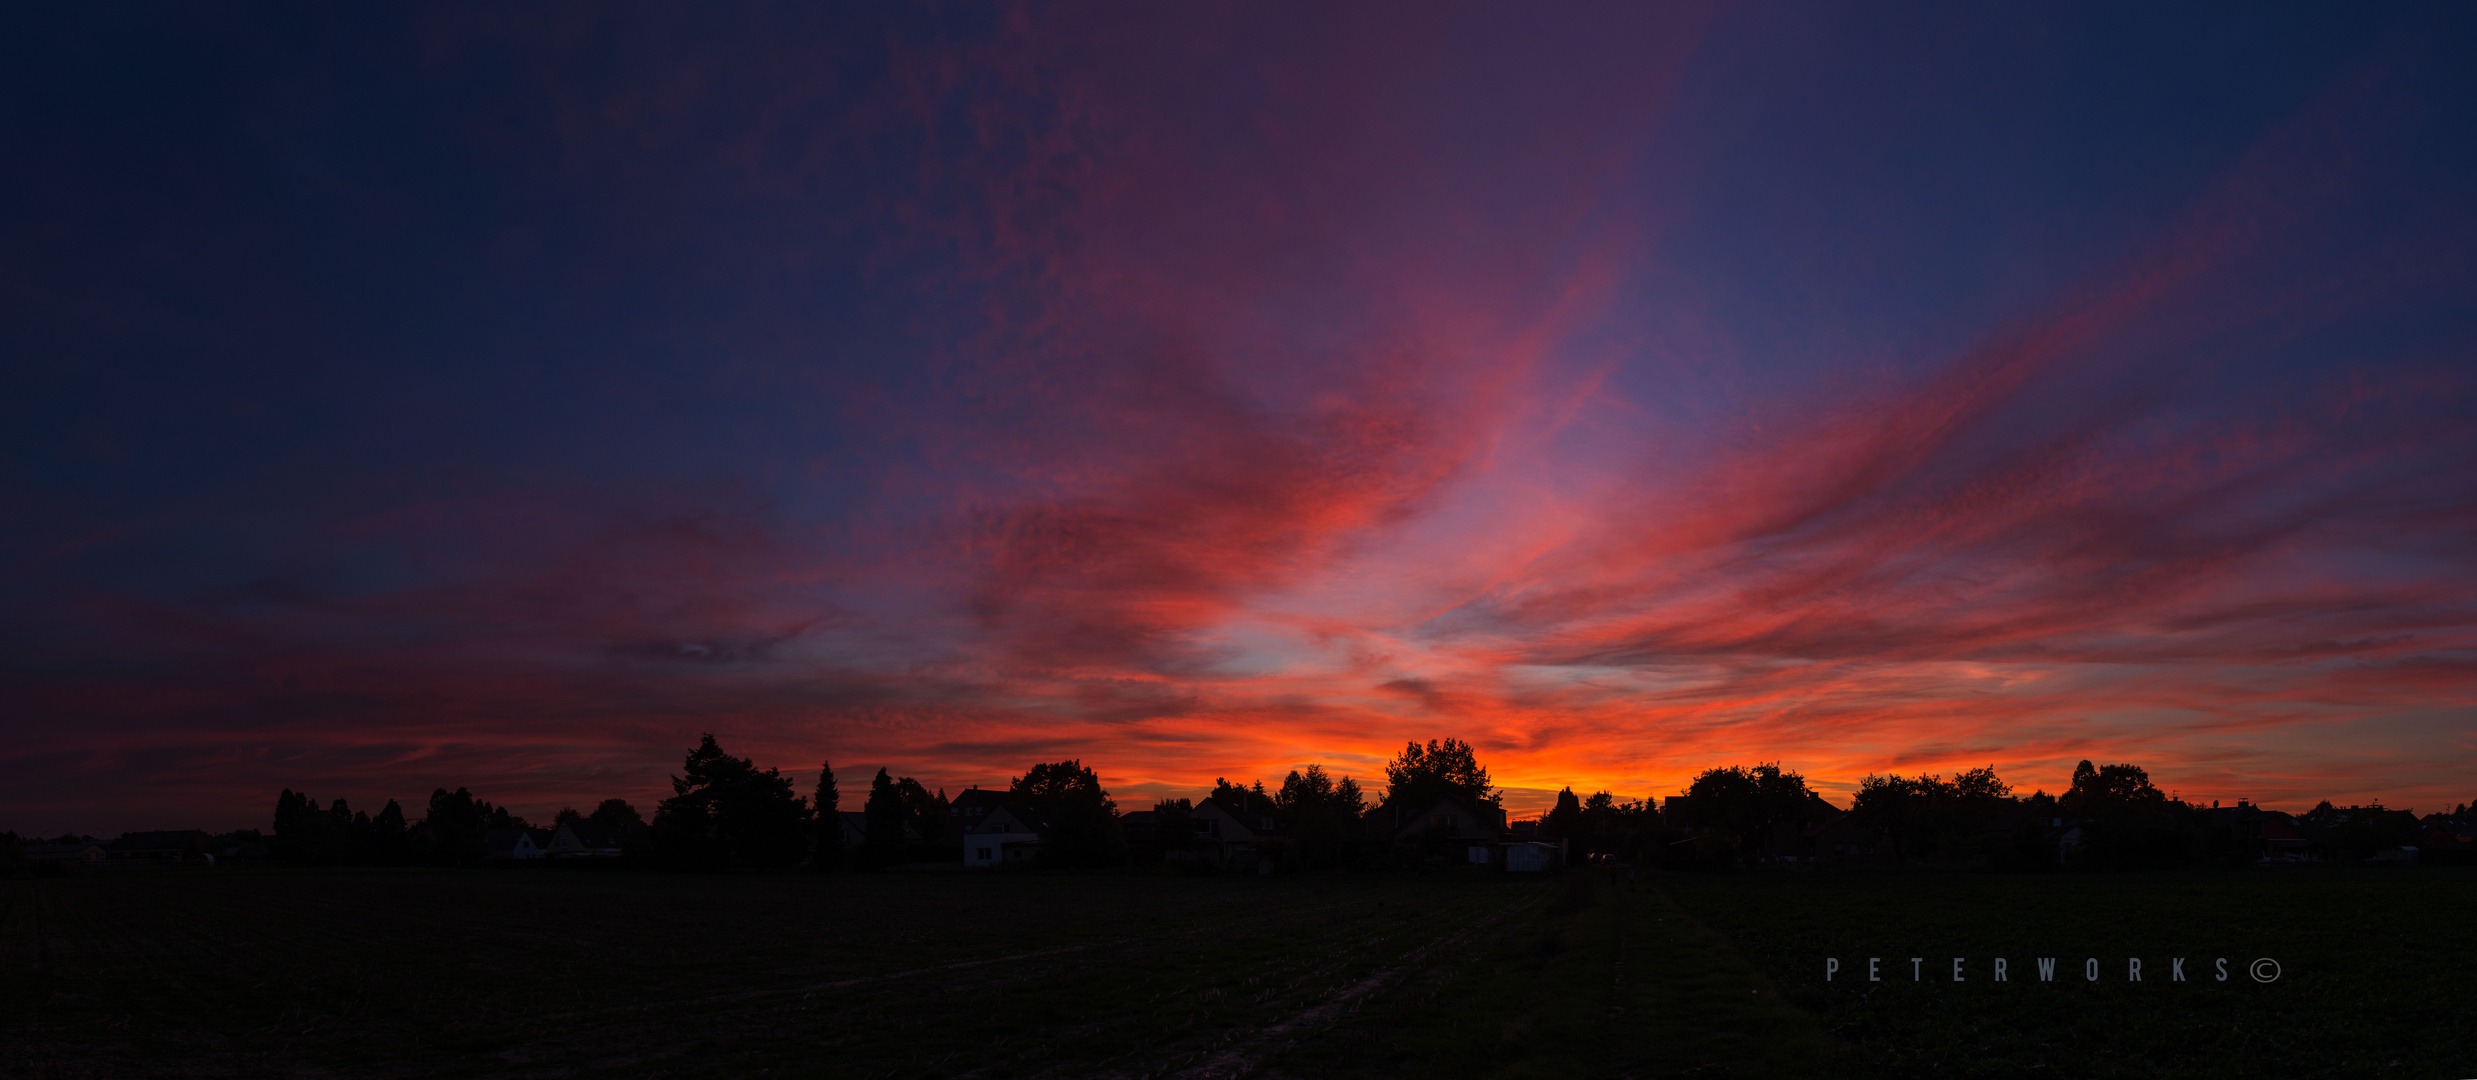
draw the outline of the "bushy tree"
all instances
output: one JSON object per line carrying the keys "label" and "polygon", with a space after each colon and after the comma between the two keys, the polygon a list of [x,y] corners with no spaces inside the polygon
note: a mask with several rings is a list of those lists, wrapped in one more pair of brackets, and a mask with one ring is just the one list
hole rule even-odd
{"label": "bushy tree", "polygon": [[880,768],[873,779],[868,798],[863,808],[865,841],[864,864],[873,869],[894,865],[901,860],[904,848],[905,812],[898,786],[886,769]]}
{"label": "bushy tree", "polygon": [[1894,774],[1865,777],[1850,809],[1856,823],[1881,831],[1896,860],[1926,857],[1952,859],[1987,856],[1979,850],[1982,828],[2011,807],[2010,789],[1989,766],[1960,773],[1948,781],[1933,773],[1910,778]]}
{"label": "bushy tree", "polygon": [[284,861],[307,865],[327,865],[345,861],[352,855],[351,812],[341,799],[337,801],[334,810],[323,809],[306,794],[286,789],[279,795],[275,811],[275,855]]}
{"label": "bushy tree", "polygon": [[1196,845],[1192,820],[1193,802],[1185,798],[1159,800],[1153,807],[1155,813],[1154,848],[1160,852],[1185,851]]}
{"label": "bushy tree", "polygon": [[1047,831],[1042,835],[1041,858],[1047,865],[1086,866],[1116,862],[1122,854],[1123,842],[1119,832],[1116,806],[1091,770],[1072,760],[1034,765],[1024,776],[1010,779],[1009,797],[1032,806],[1043,817]]}
{"label": "bushy tree", "polygon": [[1431,740],[1424,748],[1413,740],[1387,765],[1387,802],[1410,808],[1448,795],[1493,807],[1501,804],[1501,793],[1492,788],[1488,770],[1477,762],[1473,748],[1458,739]]}
{"label": "bushy tree", "polygon": [[615,830],[626,830],[644,827],[645,823],[637,810],[623,798],[606,798],[600,802],[590,816]]}
{"label": "bushy tree", "polygon": [[2077,765],[2068,791],[2057,800],[2065,811],[2083,820],[2083,842],[2073,851],[2074,861],[2082,866],[2110,869],[2155,869],[2175,866],[2184,860],[2191,846],[2185,833],[2199,830],[2185,827],[2183,806],[2172,804],[2165,794],[2152,785],[2145,770],[2133,764],[2110,764],[2096,767],[2086,758]]}
{"label": "bushy tree", "polygon": [[940,845],[947,824],[950,803],[942,792],[933,794],[913,777],[898,777],[895,782],[896,795],[904,809],[904,821],[921,839],[925,847]]}
{"label": "bushy tree", "polygon": [[810,811],[805,800],[793,794],[793,781],[773,768],[758,770],[751,760],[728,755],[709,732],[684,760],[683,774],[672,778],[674,796],[658,804],[655,822],[657,840],[667,862],[709,868],[736,867],[771,868],[791,865],[804,857],[808,848]]}
{"label": "bushy tree", "polygon": [[489,853],[483,833],[497,809],[460,786],[451,793],[443,788],[434,789],[422,820],[412,831],[414,853],[425,861],[449,865],[467,865],[485,860]]}
{"label": "bushy tree", "polygon": [[1589,850],[1584,828],[1582,804],[1570,787],[1563,787],[1557,795],[1553,808],[1541,818],[1540,829],[1543,838],[1554,840],[1561,839],[1569,841],[1569,846],[1576,848],[1576,855]]}
{"label": "bushy tree", "polygon": [[821,870],[839,870],[844,864],[844,840],[839,808],[839,793],[830,761],[821,761],[820,775],[812,800],[815,812],[815,822],[812,865]]}
{"label": "bushy tree", "polygon": [[1686,792],[1686,814],[1690,823],[1730,846],[1743,858],[1757,857],[1778,826],[1803,820],[1808,812],[1812,795],[1800,774],[1784,771],[1774,762],[1749,767],[1712,768],[1697,776]]}
{"label": "bushy tree", "polygon": [[409,836],[410,828],[401,806],[396,800],[390,799],[371,822],[371,848],[373,861],[388,865],[400,864],[410,859]]}
{"label": "bushy tree", "polygon": [[1355,780],[1346,776],[1337,781],[1319,765],[1311,764],[1304,771],[1292,770],[1271,800],[1276,819],[1296,846],[1302,863],[1311,869],[1346,866],[1354,860],[1362,834],[1360,820],[1366,809],[1364,795]]}

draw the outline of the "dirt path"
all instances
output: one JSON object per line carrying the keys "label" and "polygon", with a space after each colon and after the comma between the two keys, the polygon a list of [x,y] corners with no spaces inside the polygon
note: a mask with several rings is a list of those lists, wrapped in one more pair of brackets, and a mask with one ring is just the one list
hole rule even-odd
{"label": "dirt path", "polygon": [[1359,980],[1331,990],[1310,1005],[1258,1030],[1253,1036],[1222,1049],[1203,1062],[1173,1074],[1173,1080],[1233,1080],[1251,1075],[1268,1059],[1296,1042],[1333,1026],[1360,1001],[1387,988],[1413,972],[1430,965],[1431,957],[1542,902],[1542,897],[1532,896],[1507,904],[1490,915],[1409,951],[1393,964]]}

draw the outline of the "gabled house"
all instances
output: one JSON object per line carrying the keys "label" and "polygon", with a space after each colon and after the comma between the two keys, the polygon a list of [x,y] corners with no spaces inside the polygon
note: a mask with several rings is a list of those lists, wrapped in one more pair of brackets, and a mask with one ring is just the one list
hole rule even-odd
{"label": "gabled house", "polygon": [[1882,834],[1879,830],[1860,824],[1853,815],[1844,812],[1808,828],[1805,840],[1812,857],[1824,863],[1861,864],[1871,862],[1884,855]]}
{"label": "gabled house", "polygon": [[974,823],[961,839],[964,865],[975,867],[1025,866],[1037,857],[1045,822],[1036,809],[1020,804],[1002,803],[988,807],[975,816]]}
{"label": "gabled house", "polygon": [[2428,815],[2419,822],[2420,846],[2428,851],[2465,852],[2477,848],[2477,819],[2477,814],[2461,817],[2436,813]]}
{"label": "gabled house", "polygon": [[199,829],[125,833],[107,847],[108,861],[121,864],[159,864],[174,865],[199,862],[212,863],[213,859],[205,848],[211,837]]}
{"label": "gabled house", "polygon": [[620,832],[602,821],[591,818],[582,818],[561,823],[553,833],[545,855],[551,858],[616,857],[624,851]]}
{"label": "gabled house", "polygon": [[1367,839],[1382,844],[1399,844],[1421,839],[1437,839],[1466,844],[1493,844],[1503,841],[1508,833],[1505,810],[1488,804],[1449,794],[1409,805],[1392,799],[1370,811],[1364,821]]}
{"label": "gabled house", "polygon": [[1256,796],[1243,794],[1235,797],[1207,797],[1197,802],[1188,817],[1196,846],[1206,863],[1230,869],[1271,873],[1280,846],[1285,843],[1270,805]]}
{"label": "gabled house", "polygon": [[2284,812],[2267,809],[2240,799],[2234,807],[2214,807],[2202,813],[2215,825],[2226,827],[2232,839],[2243,846],[2248,857],[2257,862],[2283,863],[2307,861],[2310,857],[2310,841],[2305,829],[2295,817]]}
{"label": "gabled house", "polygon": [[983,789],[973,786],[957,794],[951,799],[942,842],[948,845],[956,844],[993,810],[1008,803],[1010,799],[1008,792],[992,789]]}
{"label": "gabled house", "polygon": [[524,828],[488,828],[483,830],[483,837],[490,860],[530,860],[543,858],[546,853],[536,834],[548,835],[544,831]]}

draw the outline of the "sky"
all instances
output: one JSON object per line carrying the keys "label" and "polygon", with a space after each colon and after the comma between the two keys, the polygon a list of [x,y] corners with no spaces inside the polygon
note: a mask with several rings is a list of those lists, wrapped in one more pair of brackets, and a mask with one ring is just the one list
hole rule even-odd
{"label": "sky", "polygon": [[1867,775],[1994,768],[2021,791],[2063,789],[2075,761],[2133,762],[2182,798],[2443,808],[2477,798],[2477,179],[2477,9],[2464,5],[1189,5],[24,6],[0,16],[0,812],[18,832],[264,827],[280,788],[369,809],[457,785],[534,817],[616,796],[649,810],[700,735],[810,783],[829,759],[848,792],[881,767],[951,792],[1070,757],[1093,767],[1124,809],[1318,763],[1374,786],[1405,740],[1466,739],[1521,815],[1572,789],[1662,797],[1709,767],[1776,760],[1839,802]]}

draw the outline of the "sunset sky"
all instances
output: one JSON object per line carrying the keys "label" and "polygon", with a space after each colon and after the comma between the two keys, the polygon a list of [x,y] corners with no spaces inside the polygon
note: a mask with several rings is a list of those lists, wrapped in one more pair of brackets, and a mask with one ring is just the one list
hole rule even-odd
{"label": "sunset sky", "polygon": [[2188,800],[2373,801],[2430,811],[2477,798],[2477,63],[2477,7],[2462,5],[1252,5],[1075,6],[267,7],[33,5],[0,15],[0,341],[0,829],[264,828],[280,787],[369,809],[458,784],[534,817],[618,795],[649,811],[699,733],[809,783],[831,757],[848,793],[880,765],[952,792],[1064,757],[1092,764],[1124,809],[1317,762],[1372,782],[1405,739],[1466,738],[1522,813],[1563,787],[1659,797],[1709,766],[1779,760],[1840,802],[1865,774],[1993,767],[2021,789],[2061,790],[2076,760],[2132,761]]}

